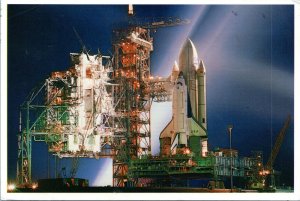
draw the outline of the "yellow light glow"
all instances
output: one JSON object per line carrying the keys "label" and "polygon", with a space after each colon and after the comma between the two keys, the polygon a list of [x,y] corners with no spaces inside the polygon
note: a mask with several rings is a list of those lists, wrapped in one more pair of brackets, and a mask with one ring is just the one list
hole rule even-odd
{"label": "yellow light glow", "polygon": [[34,190],[39,186],[35,183],[32,184],[32,189]]}
{"label": "yellow light glow", "polygon": [[190,150],[189,149],[185,149],[184,153],[186,154],[190,154]]}
{"label": "yellow light glow", "polygon": [[14,191],[16,187],[14,184],[8,184],[7,188],[9,192],[10,191]]}

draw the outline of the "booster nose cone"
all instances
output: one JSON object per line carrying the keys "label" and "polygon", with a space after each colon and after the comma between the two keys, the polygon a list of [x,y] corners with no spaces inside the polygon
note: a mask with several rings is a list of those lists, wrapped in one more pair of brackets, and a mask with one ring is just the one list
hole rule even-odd
{"label": "booster nose cone", "polygon": [[172,70],[171,77],[171,81],[174,82],[175,82],[178,77],[179,73],[179,68],[177,63],[175,60]]}
{"label": "booster nose cone", "polygon": [[201,60],[199,64],[199,66],[197,70],[197,73],[205,73],[206,71],[206,70],[203,60]]}
{"label": "booster nose cone", "polygon": [[193,43],[190,39],[187,39],[185,43],[181,49],[179,57],[179,70],[183,71],[183,72],[187,71],[183,69],[189,68],[191,68],[194,66],[198,66],[198,56],[197,51]]}
{"label": "booster nose cone", "polygon": [[179,72],[179,68],[177,62],[175,60],[174,63],[172,70],[174,72]]}

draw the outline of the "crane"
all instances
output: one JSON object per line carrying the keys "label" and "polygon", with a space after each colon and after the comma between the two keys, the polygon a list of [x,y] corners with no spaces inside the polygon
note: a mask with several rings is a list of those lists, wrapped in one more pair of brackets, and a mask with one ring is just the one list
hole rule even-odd
{"label": "crane", "polygon": [[274,145],[271,152],[270,157],[269,157],[267,162],[265,166],[265,172],[268,173],[268,174],[265,175],[271,174],[270,175],[271,182],[269,187],[271,188],[275,188],[275,177],[274,172],[273,165],[278,154],[284,138],[286,134],[286,132],[290,124],[290,121],[291,117],[289,114],[288,116],[284,124],[284,125],[281,130],[277,137]]}
{"label": "crane", "polygon": [[271,154],[267,162],[265,167],[269,170],[272,170],[274,162],[278,154],[284,138],[286,134],[286,132],[290,124],[290,121],[291,117],[289,114],[288,116],[284,124],[284,125],[281,130],[276,139],[275,143],[271,152]]}
{"label": "crane", "polygon": [[[287,132],[287,130],[290,124],[291,118],[291,117],[292,116],[288,115],[283,126],[278,134],[274,145],[271,151],[271,153],[268,159],[266,164],[263,168],[259,170],[260,180],[258,183],[252,183],[252,185],[259,186],[259,190],[261,188],[263,188],[266,190],[273,190],[275,187],[275,178],[274,172],[273,165],[278,154],[284,138]],[[266,180],[270,175],[270,185],[265,186],[265,182]]]}

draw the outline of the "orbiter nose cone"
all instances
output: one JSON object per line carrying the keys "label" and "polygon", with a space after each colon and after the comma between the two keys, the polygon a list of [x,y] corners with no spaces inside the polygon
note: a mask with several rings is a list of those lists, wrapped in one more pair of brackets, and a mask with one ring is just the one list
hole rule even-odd
{"label": "orbiter nose cone", "polygon": [[193,66],[198,66],[198,56],[197,51],[193,43],[190,39],[187,39],[182,48],[181,49],[179,57],[179,70],[185,71],[184,68],[190,68]]}
{"label": "orbiter nose cone", "polygon": [[197,70],[197,73],[205,73],[206,71],[206,70],[203,60],[200,60],[199,66]]}

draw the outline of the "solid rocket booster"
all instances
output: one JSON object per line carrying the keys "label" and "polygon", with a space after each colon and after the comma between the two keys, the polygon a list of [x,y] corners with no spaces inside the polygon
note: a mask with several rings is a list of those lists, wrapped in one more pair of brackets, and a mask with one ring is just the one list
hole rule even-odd
{"label": "solid rocket booster", "polygon": [[[199,66],[197,70],[197,75],[198,95],[198,121],[202,127],[206,130],[207,130],[206,108],[206,71],[203,60],[201,60],[199,64]],[[207,138],[207,136],[201,139],[202,155],[203,156],[205,156],[208,151]]]}
{"label": "solid rocket booster", "polygon": [[206,79],[204,62],[201,60],[199,64],[199,66],[197,70],[197,76],[198,94],[198,111],[197,118],[200,124],[206,129],[207,129],[206,116]]}
{"label": "solid rocket booster", "polygon": [[173,83],[177,80],[179,73],[179,68],[177,62],[175,61],[172,69],[171,78],[171,82]]}
{"label": "solid rocket booster", "polygon": [[179,57],[179,67],[175,61],[171,75],[171,80],[174,84],[173,91],[172,114],[172,119],[168,125],[163,130],[160,135],[161,145],[161,152],[163,155],[180,153],[184,153],[183,150],[189,149],[197,155],[199,154],[205,156],[207,152],[207,131],[206,108],[206,79],[204,62],[198,60],[198,55],[195,46],[189,38],[182,48]]}

